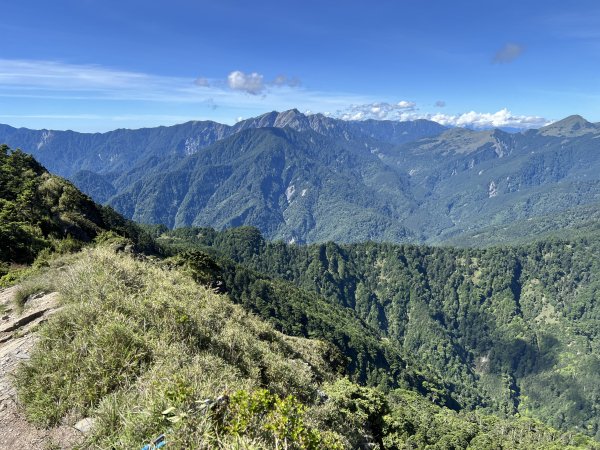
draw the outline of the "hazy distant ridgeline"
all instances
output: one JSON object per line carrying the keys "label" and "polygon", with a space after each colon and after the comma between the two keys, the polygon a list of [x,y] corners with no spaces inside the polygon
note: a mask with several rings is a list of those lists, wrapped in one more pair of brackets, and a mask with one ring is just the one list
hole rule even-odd
{"label": "hazy distant ridgeline", "polygon": [[[209,122],[190,122],[180,125],[137,130],[121,130],[100,134],[26,130],[0,126],[0,139],[33,154],[52,171],[67,177],[97,201],[110,204],[127,217],[146,223],[162,223],[170,227],[193,225],[221,228],[242,225],[256,226],[269,238],[293,242],[386,240],[396,242],[466,242],[459,236],[468,234],[467,244],[477,243],[478,231],[539,217],[559,215],[574,206],[591,204],[600,201],[600,154],[598,150],[600,126],[575,115],[538,130],[510,133],[499,130],[476,131],[459,128],[449,129],[425,120],[410,122],[374,121],[350,122],[292,111],[274,112],[230,126]],[[524,231],[507,229],[502,241]],[[494,243],[487,236],[482,243]]]}
{"label": "hazy distant ridgeline", "polygon": [[298,131],[312,130],[324,135],[348,141],[359,140],[400,144],[422,137],[438,135],[446,128],[436,123],[425,120],[409,122],[381,121],[344,121],[331,118],[319,114],[306,116],[294,109],[283,113],[273,112],[229,126],[211,121],[193,121],[174,126],[138,129],[134,130],[122,129],[104,133],[80,133],[71,131],[33,130],[0,125],[0,142],[8,144],[11,148],[19,148],[33,155],[52,172],[69,177],[83,169],[102,174],[108,174],[133,168],[152,158],[178,158],[191,155],[216,142],[244,130],[270,127],[281,128],[288,127]]}

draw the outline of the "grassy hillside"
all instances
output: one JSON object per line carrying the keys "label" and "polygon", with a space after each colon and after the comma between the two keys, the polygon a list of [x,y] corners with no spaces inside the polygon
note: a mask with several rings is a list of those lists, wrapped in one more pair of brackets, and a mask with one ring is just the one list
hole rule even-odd
{"label": "grassy hillside", "polygon": [[[236,440],[267,444],[259,435],[259,427],[283,418],[277,416],[289,408],[289,413],[298,415],[298,428],[302,422],[299,401],[315,401],[318,385],[333,378],[333,370],[327,358],[338,358],[326,344],[285,337],[231,303],[228,299],[196,285],[192,279],[174,271],[163,270],[125,256],[116,256],[113,251],[98,249],[73,257],[65,274],[55,279],[56,273],[48,274],[53,286],[59,289],[65,309],[43,331],[38,349],[17,376],[20,395],[30,418],[39,424],[52,425],[68,414],[80,416],[94,415],[97,419],[96,431],[89,442],[102,448],[140,448],[145,440],[170,429],[169,440],[175,448],[196,448],[231,444]],[[247,437],[238,421],[246,420],[244,408],[262,408],[271,415]],[[240,409],[238,415],[212,420],[212,409],[200,401],[227,396],[233,404],[214,406]],[[264,398],[244,397],[267,385],[277,398],[265,393]],[[275,403],[275,399],[284,399],[288,394],[295,397],[284,404]],[[317,434],[305,437],[319,442]]]}

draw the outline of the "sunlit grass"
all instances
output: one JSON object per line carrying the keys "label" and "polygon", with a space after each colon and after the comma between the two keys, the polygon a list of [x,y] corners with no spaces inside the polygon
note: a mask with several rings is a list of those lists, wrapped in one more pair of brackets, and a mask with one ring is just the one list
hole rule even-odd
{"label": "sunlit grass", "polygon": [[[88,443],[105,448],[139,448],[154,436],[168,431],[171,448],[213,448],[236,438],[241,448],[268,448],[268,439],[256,430],[245,433],[226,433],[219,425],[224,419],[198,409],[198,401],[266,387],[279,398],[291,395],[304,401],[313,401],[322,376],[330,377],[326,363],[320,357],[321,343],[296,345],[298,340],[285,337],[223,296],[197,285],[191,278],[177,271],[169,271],[105,249],[85,250],[67,271],[55,272],[55,283],[65,308],[42,329],[40,341],[29,362],[20,369],[16,377],[19,394],[30,420],[44,427],[93,415],[97,421]],[[32,281],[31,288],[24,288],[19,296],[22,301],[39,286]],[[162,413],[172,407],[175,416]]]}

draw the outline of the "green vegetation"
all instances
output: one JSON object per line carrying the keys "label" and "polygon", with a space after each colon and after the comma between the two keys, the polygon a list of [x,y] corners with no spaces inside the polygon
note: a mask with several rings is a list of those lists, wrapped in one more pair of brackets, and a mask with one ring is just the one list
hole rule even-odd
{"label": "green vegetation", "polygon": [[[169,442],[175,448],[200,448],[231,444],[236,439],[270,448],[269,442],[260,437],[262,431],[271,430],[270,437],[281,439],[297,434],[297,438],[320,442],[318,432],[297,432],[302,426],[302,409],[297,402],[314,400],[318,383],[333,377],[321,354],[329,353],[327,344],[285,337],[220,296],[196,285],[192,279],[176,271],[164,270],[105,249],[84,252],[63,276],[58,274],[62,302],[67,307],[43,329],[40,343],[30,360],[17,375],[19,393],[30,419],[41,425],[52,425],[68,414],[81,417],[93,414],[99,420],[89,443],[104,448],[141,448],[145,440],[163,431],[169,430]],[[244,432],[239,425],[254,408],[239,391],[252,391],[266,385],[276,397],[266,397],[267,404],[262,406],[269,414],[256,430]],[[219,418],[216,411],[201,411],[199,403],[205,399],[215,399],[223,395],[232,397],[227,406],[228,416]]]}
{"label": "green vegetation", "polygon": [[[443,380],[432,375],[425,376],[426,368],[413,363],[409,369],[400,346],[385,339],[379,330],[368,325],[353,311],[304,289],[300,289],[292,283],[267,276],[222,258],[216,260],[207,254],[197,250],[180,252],[177,256],[165,260],[163,264],[169,267],[180,267],[197,281],[220,292],[226,291],[233,300],[272,324],[278,331],[295,336],[320,339],[334,344],[347,359],[337,363],[339,368],[347,370],[353,380],[386,390],[398,387],[413,388],[433,397],[440,403],[456,407],[455,403],[448,395],[450,387],[445,385]],[[249,255],[255,245],[263,240],[254,228],[241,228],[229,249]],[[171,247],[178,248],[171,240]]]}
{"label": "green vegetation", "polygon": [[[255,226],[269,239],[290,242],[361,242],[372,240],[400,243],[455,243],[469,246],[523,242],[546,235],[566,226],[575,228],[588,225],[598,215],[595,207],[600,191],[600,158],[597,149],[598,126],[589,124],[590,134],[562,136],[534,130],[514,135],[497,130],[479,131],[452,129],[431,137],[395,145],[380,134],[378,141],[355,135],[339,136],[332,130],[245,129],[174,162],[172,157],[156,158],[113,180],[115,194],[106,201],[127,216],[141,222],[162,223],[170,227],[209,226],[221,229],[243,225]],[[106,192],[106,178],[85,177],[80,185],[89,193]]]}
{"label": "green vegetation", "polygon": [[600,235],[600,204],[592,203],[591,205],[579,206],[562,212],[549,215],[536,216],[506,224],[495,226],[485,227],[474,232],[460,234],[454,237],[448,237],[443,241],[445,245],[449,245],[465,247],[480,247],[504,245],[509,246],[522,245],[537,241],[544,241],[568,237],[572,239],[596,236]]}
{"label": "green vegetation", "polygon": [[95,422],[84,448],[139,448],[164,432],[169,448],[342,449],[371,448],[402,449],[427,447],[489,449],[502,442],[502,448],[600,448],[598,444],[581,435],[559,432],[532,420],[503,419],[478,413],[458,413],[436,405],[413,391],[395,390],[386,395],[378,389],[359,386],[338,375],[330,357],[336,351],[326,342],[285,336],[223,296],[197,284],[184,270],[170,269],[103,247],[50,261],[45,274],[56,281],[64,308],[42,328],[38,347],[16,375],[19,394],[29,418],[42,426],[91,416]]}
{"label": "green vegetation", "polygon": [[15,292],[13,300],[18,311],[22,311],[24,307],[26,302],[32,295],[43,294],[50,292],[49,285],[46,283],[36,279],[29,279],[20,285]]}
{"label": "green vegetation", "polygon": [[156,251],[152,239],[135,224],[124,219],[111,208],[99,206],[64,179],[51,175],[34,159],[19,150],[11,151],[6,145],[0,145],[0,262],[0,277],[9,271],[8,263],[31,263],[37,255],[47,251],[66,253],[80,250],[83,244],[89,242],[105,230],[111,230],[130,239],[141,250]]}
{"label": "green vegetation", "polygon": [[561,228],[586,226],[597,217],[597,205],[600,194],[600,154],[597,150],[600,127],[574,115],[540,130],[509,133],[499,130],[446,129],[430,121],[399,122],[387,121],[344,121],[318,115],[307,116],[293,110],[280,113],[274,112],[230,126],[209,122],[191,122],[175,126],[94,134],[16,129],[0,125],[0,141],[19,147],[39,158],[53,173],[67,177],[96,201],[114,206],[123,215],[139,222],[164,224],[170,227],[209,226],[219,229],[243,225],[257,226],[268,239],[281,239],[287,242],[363,242],[368,240],[473,246],[525,242],[548,235]]}
{"label": "green vegetation", "polygon": [[[438,248],[372,243],[348,245],[332,244],[300,246],[264,242],[256,230],[241,228],[218,233],[208,229],[178,230],[168,233],[159,240],[181,249],[191,246],[234,259],[248,270],[263,274],[272,286],[293,284],[306,296],[270,295],[268,289],[241,296],[237,293],[235,280],[225,276],[225,282],[233,298],[289,334],[311,335],[299,327],[299,317],[289,312],[296,310],[310,311],[310,303],[342,306],[345,311],[351,310],[393,350],[402,364],[397,376],[391,371],[370,366],[355,380],[375,386],[409,386],[439,403],[458,409],[477,409],[508,415],[518,414],[533,417],[563,429],[577,429],[598,437],[600,421],[596,413],[599,378],[598,366],[600,359],[596,298],[600,283],[600,240],[592,237],[566,241],[556,240],[507,249],[493,248],[485,250]],[[354,346],[355,360],[360,361],[368,351]],[[272,298],[286,299],[286,309],[272,308],[278,302]],[[418,383],[411,374],[428,374]],[[339,347],[347,356],[353,349]],[[382,382],[381,373],[391,376]]]}
{"label": "green vegetation", "polygon": [[[257,229],[245,227],[218,232],[207,227],[171,230],[158,226],[138,227],[111,210],[99,207],[62,179],[51,176],[29,156],[3,148],[1,177],[3,229],[2,256],[6,271],[16,262],[34,262],[6,275],[4,281],[20,279],[15,301],[22,306],[36,293],[58,290],[62,309],[39,327],[40,339],[30,359],[16,371],[16,385],[28,419],[44,427],[91,417],[95,421],[84,448],[139,448],[164,432],[170,448],[407,449],[411,448],[472,449],[599,448],[600,420],[596,413],[600,396],[600,317],[596,301],[600,286],[600,239],[589,233],[566,240],[548,240],[512,248],[461,249],[370,243],[299,246],[265,241]],[[160,254],[163,258],[135,253],[140,247]]]}

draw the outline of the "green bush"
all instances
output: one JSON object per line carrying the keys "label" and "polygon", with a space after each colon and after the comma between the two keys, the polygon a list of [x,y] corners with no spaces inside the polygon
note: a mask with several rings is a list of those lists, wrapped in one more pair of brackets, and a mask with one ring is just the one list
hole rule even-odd
{"label": "green bush", "polygon": [[226,409],[223,413],[223,422],[226,433],[235,436],[251,437],[265,443],[268,448],[305,449],[309,450],[324,449],[334,450],[343,448],[340,440],[333,433],[323,435],[308,425],[305,418],[305,407],[294,396],[288,396],[282,399],[263,389],[252,392],[238,391],[231,396]]}

